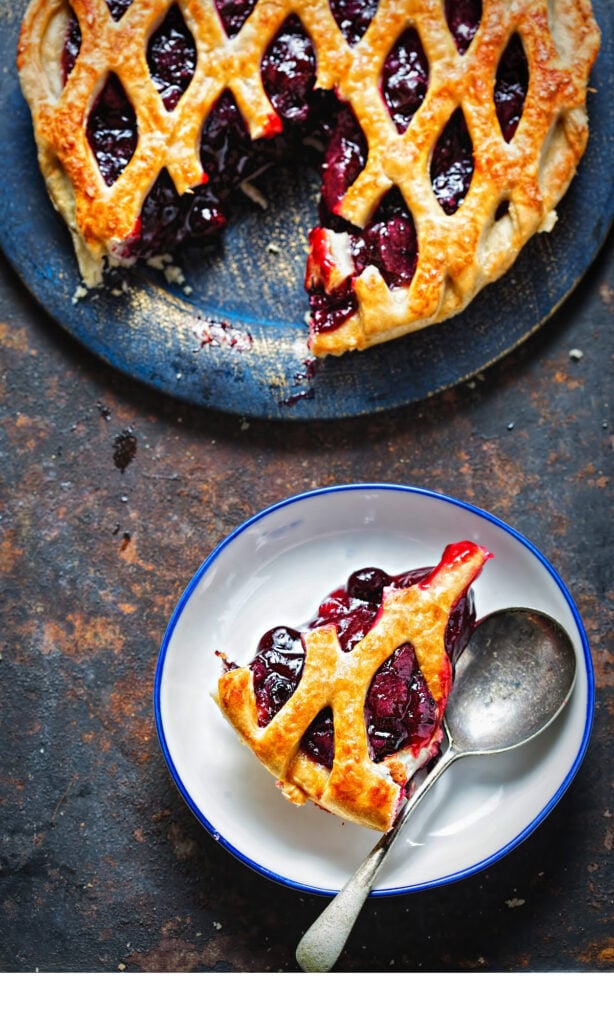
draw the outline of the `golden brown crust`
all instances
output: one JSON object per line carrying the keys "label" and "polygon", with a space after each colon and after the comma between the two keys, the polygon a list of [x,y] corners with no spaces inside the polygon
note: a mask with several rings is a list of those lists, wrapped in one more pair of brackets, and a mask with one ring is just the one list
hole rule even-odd
{"label": "golden brown crust", "polygon": [[[265,727],[258,726],[252,671],[244,666],[227,672],[219,679],[217,700],[221,710],[245,742],[279,782],[283,792],[294,802],[301,803],[308,799],[343,818],[383,831],[390,829],[403,796],[403,788],[413,772],[435,753],[440,739],[440,723],[451,682],[451,667],[444,648],[444,634],[452,607],[477,576],[489,554],[480,546],[466,542],[447,548],[442,560],[425,581],[403,590],[391,590],[385,594],[381,614],[368,634],[347,654],[340,649],[335,626],[324,626],[304,634],[306,657],[301,681],[292,696]],[[412,642],[423,675],[439,710],[438,725],[422,750],[412,751],[416,759],[409,767],[400,755],[392,755],[376,765],[369,756],[364,709],[365,697],[374,673],[399,645]],[[335,756],[331,773],[299,751],[301,739],[318,713],[325,707],[332,708],[335,736]]]}
{"label": "golden brown crust", "polygon": [[[224,89],[231,89],[253,138],[270,133],[277,119],[261,81],[260,64],[265,49],[290,13],[297,12],[315,46],[319,87],[333,89],[352,106],[368,141],[368,163],[344,197],[339,212],[357,226],[365,225],[385,191],[398,186],[415,221],[418,241],[418,266],[410,286],[389,289],[376,268],[368,267],[355,282],[359,311],[337,330],[311,335],[312,352],[323,355],[365,348],[443,320],[463,310],[480,289],[504,274],[533,233],[553,227],[556,207],[572,179],[587,142],[586,88],[601,38],[588,0],[484,0],[481,24],[466,54],[459,56],[445,22],[442,0],[382,0],[365,36],[353,47],[348,46],[333,17],[327,0],[260,0],[236,37],[227,39],[212,0],[183,0],[181,7],[200,56],[193,80],[174,111],[166,111],[145,63],[147,42],[174,0],[134,0],[118,23],[113,20],[104,0],[70,0],[82,30],[80,54],[63,90],[59,79],[63,32],[69,13],[68,0],[32,0],[22,25],[17,62],[24,95],[31,107],[41,169],[52,199],[71,229],[82,275],[88,286],[101,282],[105,259],[121,260],[121,246],[135,228],[144,199],[160,171],[166,166],[179,194],[202,183],[203,173],[198,154],[201,125]],[[96,94],[110,72],[117,72],[138,116],[139,140],[135,155],[113,186],[105,185],[86,138],[87,115]],[[403,135],[398,134],[383,100],[379,84],[383,60],[406,25],[417,27],[429,62],[429,92]],[[456,107],[462,106],[474,146],[475,169],[468,194],[452,217],[442,211],[432,191],[429,174],[430,154]],[[492,97],[497,64],[512,33],[519,32],[529,63],[530,84],[520,125],[509,145],[501,136]],[[333,240],[331,265],[310,254],[308,276],[331,287],[348,277],[348,258]],[[503,199],[509,203],[508,213],[498,221],[494,216]]]}
{"label": "golden brown crust", "polygon": [[[465,56],[458,55],[446,26],[441,3],[417,2],[409,6],[430,63],[429,93],[404,134],[399,137],[378,96],[376,68],[383,36],[391,45],[404,24],[404,4],[383,3],[360,45],[363,57],[358,75],[345,77],[339,92],[352,105],[368,138],[369,156],[366,167],[347,192],[339,212],[352,222],[364,226],[385,190],[398,185],[416,224],[419,257],[415,275],[409,287],[389,289],[375,267],[368,267],[355,283],[359,311],[338,329],[312,336],[312,349],[316,355],[339,354],[350,348],[362,349],[442,321],[462,311],[483,287],[497,279],[508,270],[525,244],[536,232],[551,229],[556,219],[555,210],[572,179],[587,142],[588,128],[585,106],[588,77],[599,48],[600,35],[588,0],[560,0],[553,4],[523,0],[485,1],[480,27]],[[429,177],[430,154],[444,126],[459,105],[463,110],[473,142],[475,169],[468,194],[452,217],[445,214],[434,196]],[[529,89],[519,127],[510,143],[503,141],[492,98],[497,65],[513,32],[520,34],[529,64]],[[498,221],[494,217],[503,199],[508,202],[508,213]],[[330,278],[335,273],[329,263],[325,271]]]}

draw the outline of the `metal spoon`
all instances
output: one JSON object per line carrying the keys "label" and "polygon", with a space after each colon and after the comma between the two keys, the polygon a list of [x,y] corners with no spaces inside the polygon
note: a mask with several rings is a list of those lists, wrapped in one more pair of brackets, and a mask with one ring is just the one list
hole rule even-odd
{"label": "metal spoon", "polygon": [[382,866],[385,857],[410,815],[434,784],[454,761],[464,756],[504,752],[524,744],[545,730],[568,702],[575,682],[576,656],[570,638],[559,623],[548,616],[530,609],[513,608],[492,613],[478,625],[456,665],[454,686],[447,705],[443,724],[448,746],[423,783],[406,803],[393,828],[382,837],[341,891],[337,894],[299,942],[296,952],[297,963],[305,972],[326,972],[334,966]]}

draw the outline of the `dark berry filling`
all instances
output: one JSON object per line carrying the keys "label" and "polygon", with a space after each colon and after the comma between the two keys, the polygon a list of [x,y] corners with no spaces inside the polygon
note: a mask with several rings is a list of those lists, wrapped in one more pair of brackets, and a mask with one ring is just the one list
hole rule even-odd
{"label": "dark berry filling", "polygon": [[432,735],[437,723],[437,708],[418,665],[414,649],[411,644],[404,644],[398,648],[375,675],[366,697],[365,708],[368,736],[373,758],[376,762],[387,756],[413,744],[427,741]]}
{"label": "dark berry filling", "polygon": [[[432,735],[437,721],[437,708],[422,674],[412,645],[406,642],[395,650],[374,675],[365,700],[365,720],[371,755],[376,762],[401,749],[422,743]],[[325,597],[308,629],[335,624],[340,648],[347,653],[369,632],[380,612],[384,588],[405,588],[424,580],[431,570],[426,568],[391,576],[381,569],[369,567],[354,572],[344,585]],[[300,682],[305,662],[305,649],[301,632],[286,626],[280,626],[268,631],[261,639],[251,665],[259,726],[267,725],[292,695]],[[334,759],[334,724],[331,708],[324,708],[305,733],[300,747],[316,761],[330,769]],[[446,652],[453,663],[469,639],[476,618],[470,590],[456,604],[450,617],[445,637]]]}
{"label": "dark berry filling", "polygon": [[164,21],[150,38],[147,50],[147,61],[153,81],[161,96],[166,110],[173,110],[188,87],[195,71],[197,56],[195,43],[178,6],[174,5],[170,9]]}
{"label": "dark berry filling", "polygon": [[74,14],[70,17],[66,33],[62,57],[62,79],[64,85],[73,69],[80,50],[82,38],[79,23]]}
{"label": "dark berry filling", "polygon": [[300,632],[289,627],[281,626],[268,631],[261,639],[257,651],[256,657],[251,664],[255,697],[258,710],[258,725],[265,726],[288,700],[298,685],[303,669],[305,657],[304,646]]}
{"label": "dark berry filling", "polygon": [[474,166],[472,144],[462,109],[457,108],[440,137],[435,147],[431,162],[431,178],[434,194],[446,214],[451,215],[457,210],[467,193],[472,179]]}
{"label": "dark berry filling", "polygon": [[324,708],[316,717],[302,739],[301,744],[302,751],[309,755],[314,761],[330,770],[334,760],[334,727],[332,711],[330,708]]}
{"label": "dark berry filling", "polygon": [[87,124],[87,136],[89,144],[96,157],[102,176],[106,184],[110,186],[117,180],[133,156],[138,140],[136,116],[133,108],[116,73],[110,73],[90,113]]}
{"label": "dark berry filling", "polygon": [[255,7],[257,0],[215,0],[215,5],[225,30],[229,38],[236,36]]}
{"label": "dark berry filling", "polygon": [[344,37],[351,46],[357,43],[363,36],[377,10],[379,0],[329,0],[331,11]]}
{"label": "dark berry filling", "polygon": [[204,125],[201,140],[200,157],[205,175],[210,185],[224,199],[244,180],[252,175],[260,166],[256,147],[252,146],[249,133],[232,93],[225,91],[209,114]]}
{"label": "dark berry filling", "polygon": [[167,171],[163,170],[144,202],[136,237],[133,243],[132,254],[137,254],[142,258],[152,257],[161,252],[170,252],[178,244],[188,240],[205,240],[217,234],[224,227],[226,220],[222,210],[214,195],[204,187],[183,195],[179,196]]}
{"label": "dark berry filling", "polygon": [[417,259],[417,239],[413,219],[398,189],[394,188],[385,195],[371,220],[364,230],[352,238],[351,250],[356,271],[359,275],[368,265],[374,265],[379,269],[388,286],[393,287],[409,284],[414,275]]}
{"label": "dark berry filling", "polygon": [[296,16],[291,16],[285,23],[264,54],[261,64],[261,74],[264,88],[275,111],[284,121],[299,124],[307,122],[310,111],[310,99],[315,87],[316,69],[316,58],[312,43]]}
{"label": "dark berry filling", "polygon": [[445,0],[445,14],[449,29],[454,39],[458,52],[463,55],[468,48],[480,24],[482,13],[482,0]]}
{"label": "dark berry filling", "polygon": [[382,92],[399,135],[405,131],[415,113],[425,98],[428,86],[429,71],[428,62],[419,36],[415,28],[408,28],[402,34],[385,61],[382,78]]}
{"label": "dark berry filling", "polygon": [[337,208],[348,189],[356,179],[366,164],[367,156],[367,141],[350,106],[340,104],[330,123],[321,174],[320,222],[324,226],[339,230],[357,230],[337,216]]}
{"label": "dark berry filling", "polygon": [[497,71],[494,94],[495,108],[505,142],[510,142],[515,133],[522,114],[528,89],[529,79],[528,64],[522,42],[518,34],[513,34],[502,56]]}
{"label": "dark berry filling", "polygon": [[[377,267],[390,288],[408,285],[414,276],[418,254],[413,217],[397,187],[389,191],[365,228],[359,229],[339,216],[339,203],[367,163],[366,139],[350,107],[315,87],[316,59],[313,44],[296,14],[287,18],[264,54],[261,65],[262,82],[275,113],[266,138],[252,141],[231,91],[224,92],[202,126],[200,154],[204,181],[185,196],[178,196],[168,174],[164,170],[152,188],[130,240],[124,244],[123,256],[138,258],[169,252],[191,239],[200,243],[219,234],[226,222],[225,205],[238,186],[273,162],[294,153],[303,137],[319,136],[324,150],[319,218],[321,226],[349,234],[355,273],[329,294],[320,284],[309,288],[312,319],[318,332],[336,329],[358,309],[353,280],[370,264]],[[106,184],[113,185],[132,158],[138,141],[138,121],[118,75],[109,75],[89,114],[87,136]],[[197,60],[196,45],[178,4],[174,4],[147,44],[147,58],[152,78],[168,111],[173,110],[192,80]],[[428,61],[416,28],[405,29],[383,63],[381,93],[399,133],[404,132],[427,94],[429,73]],[[461,108],[457,110],[436,144],[431,163],[431,182],[435,194],[446,214],[453,214],[468,192],[474,168],[472,143]],[[528,63],[518,34],[513,36],[500,62],[495,89],[495,104],[505,140],[511,140],[520,119],[528,86]],[[362,39],[377,9],[377,0],[330,0],[331,12],[350,46]],[[459,53],[467,51],[482,16],[482,0],[445,0],[445,17]],[[216,0],[218,14],[228,37],[236,36],[254,9],[257,0]],[[82,43],[77,16],[70,14],[62,58],[64,82],[71,74]],[[113,19],[120,20],[132,0],[106,0]]]}
{"label": "dark berry filling", "polygon": [[350,276],[339,286],[329,292],[319,285],[308,288],[311,319],[314,329],[321,333],[338,328],[358,310],[358,302],[354,288],[353,280]]}
{"label": "dark berry filling", "polygon": [[107,6],[114,20],[119,21],[127,9],[131,6],[132,0],[106,0]]}

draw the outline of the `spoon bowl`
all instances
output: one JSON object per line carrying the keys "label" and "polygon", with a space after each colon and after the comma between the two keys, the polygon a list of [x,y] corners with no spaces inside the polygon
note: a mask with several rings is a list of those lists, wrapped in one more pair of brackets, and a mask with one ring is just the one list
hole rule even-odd
{"label": "spoon bowl", "polygon": [[457,753],[492,754],[515,748],[534,738],[550,725],[567,704],[575,683],[576,663],[574,648],[567,633],[557,621],[542,613],[528,609],[512,608],[493,613],[478,624],[471,640],[457,661],[455,672],[455,683],[448,701],[444,721],[449,740]]}
{"label": "spoon bowl", "polygon": [[562,626],[548,615],[531,609],[511,608],[492,613],[478,624],[466,648],[456,663],[454,687],[448,701],[443,723],[448,745],[427,777],[406,802],[392,829],[384,834],[347,883],[303,936],[296,950],[297,963],[305,972],[328,972],[335,964],[382,867],[385,857],[411,814],[445,771],[459,758],[499,753],[520,747],[542,733],[558,716],[569,701],[576,679],[576,656],[572,642]]}

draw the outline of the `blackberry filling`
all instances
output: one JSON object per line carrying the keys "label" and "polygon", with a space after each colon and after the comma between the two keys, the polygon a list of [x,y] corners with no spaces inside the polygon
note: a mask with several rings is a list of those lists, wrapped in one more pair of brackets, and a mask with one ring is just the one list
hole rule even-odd
{"label": "blackberry filling", "polygon": [[445,0],[445,14],[449,29],[454,39],[458,52],[463,55],[468,48],[480,24],[482,13],[482,0]]}
{"label": "blackberry filling", "polygon": [[215,5],[225,30],[229,38],[236,36],[255,7],[256,0],[215,0]]}
{"label": "blackberry filling", "polygon": [[261,75],[264,87],[274,109],[281,119],[287,123],[302,124],[307,123],[310,112],[310,100],[314,91],[316,75],[316,56],[310,39],[303,29],[299,19],[292,15],[284,24],[280,31],[264,54],[261,65]]}
{"label": "blackberry filling", "polygon": [[[367,142],[350,108],[333,96],[315,88],[316,59],[310,38],[296,15],[290,16],[263,56],[261,71],[263,85],[275,112],[268,138],[252,141],[231,93],[224,93],[203,124],[200,154],[205,179],[187,195],[178,196],[168,174],[163,170],[148,196],[133,235],[121,253],[126,258],[145,258],[166,253],[193,239],[200,244],[219,235],[227,221],[226,205],[238,186],[273,162],[295,153],[303,138],[317,134],[323,143],[322,184],[319,217],[321,226],[349,234],[354,273],[339,287],[327,293],[318,283],[308,289],[313,322],[319,332],[339,328],[358,309],[352,281],[369,265],[377,267],[390,288],[409,285],[415,272],[418,252],[412,216],[397,188],[390,191],[368,224],[362,230],[338,216],[339,202],[367,162]],[[95,102],[88,121],[88,139],[106,183],[111,187],[131,160],[138,141],[138,122],[118,75],[110,75]],[[176,3],[148,42],[147,58],[152,78],[168,111],[174,109],[192,80],[197,58],[195,42]],[[428,91],[429,65],[417,32],[412,28],[404,31],[386,58],[382,73],[382,96],[399,134],[405,131]],[[432,188],[445,213],[452,216],[468,191],[473,171],[472,143],[460,108],[450,121],[435,148],[431,168]],[[494,98],[503,136],[509,142],[517,128],[528,89],[528,64],[519,36],[513,36],[499,66]],[[331,12],[349,45],[355,46],[365,34],[377,9],[377,0],[330,0]],[[482,0],[445,0],[445,16],[459,54],[465,53],[480,25]],[[215,0],[219,16],[229,39],[237,35],[254,9],[256,0]],[[82,43],[76,14],[71,13],[64,41],[62,68],[65,83],[73,70]],[[106,0],[113,19],[119,22],[132,0]]]}
{"label": "blackberry filling", "polygon": [[497,72],[494,94],[495,107],[503,136],[506,142],[510,142],[514,135],[521,117],[528,88],[528,65],[522,42],[518,34],[514,34],[510,40],[502,56]]}
{"label": "blackberry filling", "polygon": [[379,0],[329,0],[331,11],[342,33],[349,44],[353,46],[362,38],[377,10]]}
{"label": "blackberry filling", "polygon": [[431,163],[431,180],[434,193],[441,207],[448,216],[455,213],[468,191],[473,174],[473,147],[462,110],[459,106],[451,117],[434,150]]}
{"label": "blackberry filling", "polygon": [[326,140],[326,147],[321,172],[321,187],[319,213],[321,224],[336,230],[356,232],[357,228],[337,216],[337,209],[346,192],[358,176],[366,164],[368,152],[367,143],[361,128],[349,106],[340,103],[335,111],[331,103]]}
{"label": "blackberry filling", "polygon": [[389,54],[384,65],[382,80],[382,90],[386,103],[399,134],[406,130],[413,116],[424,100],[428,86],[428,62],[419,35],[413,27],[403,33]]}
{"label": "blackberry filling", "polygon": [[320,333],[333,330],[341,325],[358,310],[358,304],[351,277],[342,284],[328,293],[322,286],[314,286],[309,289],[309,299],[311,319],[315,329]]}
{"label": "blackberry filling", "polygon": [[73,13],[69,19],[65,37],[61,64],[63,85],[65,85],[73,69],[80,50],[82,38],[79,23],[76,17]]}
{"label": "blackberry filling", "polygon": [[153,82],[161,96],[166,110],[173,110],[190,84],[196,67],[197,53],[193,37],[186,24],[178,6],[174,5],[170,9],[162,24],[151,37],[147,50],[147,61]]}
{"label": "blackberry filling", "polygon": [[112,16],[115,21],[119,21],[127,9],[131,6],[132,0],[106,0],[106,3]]}
{"label": "blackberry filling", "polygon": [[352,239],[351,252],[358,275],[369,265],[377,266],[389,287],[405,285],[409,284],[414,274],[417,261],[417,240],[413,219],[398,189],[394,188],[385,196],[372,219],[364,230]]}
{"label": "blackberry filling", "polygon": [[[365,704],[365,718],[371,758],[376,762],[402,749],[419,745],[432,735],[437,722],[437,708],[424,679],[411,644],[405,643],[397,648],[375,673],[367,693]],[[345,586],[330,593],[320,605],[316,616],[308,625],[309,630],[334,623],[341,649],[347,653],[368,633],[378,617],[385,588],[406,588],[422,581],[431,572],[430,568],[416,569],[393,577],[380,568],[368,567],[352,573]],[[305,651],[301,631],[285,626],[279,626],[266,632],[259,642],[257,652],[249,667],[252,671],[259,727],[266,726],[290,698],[300,682],[305,660]],[[331,710],[325,707],[314,720],[301,740],[301,749],[315,761],[330,770],[334,760],[334,725]],[[468,641],[475,622],[475,614],[472,595],[470,591],[457,601],[449,620],[445,637],[446,652],[453,664]]]}
{"label": "blackberry filling", "polygon": [[103,179],[108,186],[113,185],[132,158],[138,139],[136,116],[117,75],[112,73],[108,78],[93,107],[87,122],[87,136],[89,144],[96,157]]}

